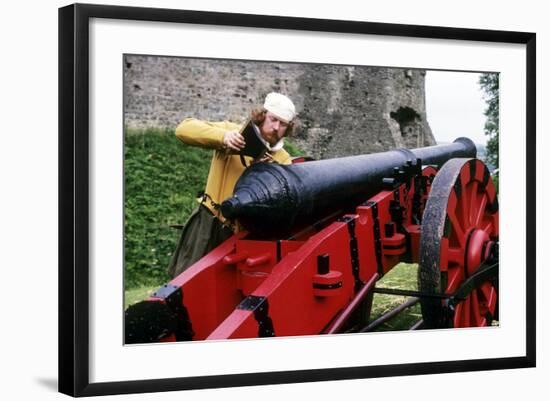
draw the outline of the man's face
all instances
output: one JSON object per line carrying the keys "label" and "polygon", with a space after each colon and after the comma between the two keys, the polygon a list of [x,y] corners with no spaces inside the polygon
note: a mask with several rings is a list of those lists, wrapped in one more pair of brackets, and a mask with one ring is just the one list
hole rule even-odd
{"label": "man's face", "polygon": [[263,138],[272,146],[276,144],[285,134],[288,127],[288,123],[284,122],[272,113],[268,111],[263,122],[260,127],[260,131]]}

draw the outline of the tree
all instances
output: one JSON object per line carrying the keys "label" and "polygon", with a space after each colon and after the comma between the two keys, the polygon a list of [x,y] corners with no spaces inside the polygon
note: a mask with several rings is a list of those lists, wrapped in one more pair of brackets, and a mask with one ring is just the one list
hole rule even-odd
{"label": "tree", "polygon": [[484,113],[486,120],[484,128],[485,134],[489,137],[487,142],[486,151],[486,161],[497,169],[499,166],[499,73],[484,73],[480,75],[479,83],[484,93],[484,99],[487,103],[487,107]]}

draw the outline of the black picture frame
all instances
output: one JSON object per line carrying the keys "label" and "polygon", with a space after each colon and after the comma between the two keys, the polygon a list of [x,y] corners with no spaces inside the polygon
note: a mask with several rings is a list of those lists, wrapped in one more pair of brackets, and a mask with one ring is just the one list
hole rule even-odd
{"label": "black picture frame", "polygon": [[[534,367],[536,363],[535,254],[536,245],[535,186],[536,37],[534,33],[424,26],[257,15],[98,5],[74,4],[59,9],[59,391],[72,396],[86,396],[226,387],[410,375]],[[356,34],[361,34],[521,44],[526,46],[526,178],[526,272],[526,354],[520,357],[420,363],[241,374],[93,383],[89,380],[89,200],[90,193],[89,180],[89,22],[93,18],[184,23],[236,27],[263,28]]]}

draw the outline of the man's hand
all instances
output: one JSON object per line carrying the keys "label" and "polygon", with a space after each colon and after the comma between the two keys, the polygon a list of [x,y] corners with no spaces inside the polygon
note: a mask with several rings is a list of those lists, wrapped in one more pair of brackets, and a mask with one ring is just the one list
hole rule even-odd
{"label": "man's hand", "polygon": [[225,147],[235,151],[238,152],[245,147],[245,142],[244,138],[240,133],[232,131],[228,131],[224,133],[223,143]]}
{"label": "man's hand", "polygon": [[253,164],[263,162],[273,162],[274,160],[272,156],[269,152],[267,152],[261,157],[253,160],[252,163]]}

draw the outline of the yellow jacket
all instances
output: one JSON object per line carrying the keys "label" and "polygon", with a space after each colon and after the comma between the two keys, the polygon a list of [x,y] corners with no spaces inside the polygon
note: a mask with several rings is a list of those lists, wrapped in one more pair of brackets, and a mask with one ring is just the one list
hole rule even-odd
{"label": "yellow jacket", "polygon": [[[240,131],[241,125],[226,121],[220,122],[211,122],[203,121],[191,118],[187,118],[180,123],[176,129],[176,137],[184,143],[191,145],[215,150],[211,163],[205,191],[206,199],[204,203],[209,209],[216,216],[223,222],[225,220],[219,211],[215,206],[221,204],[222,201],[232,196],[235,184],[245,169],[238,154],[232,154],[227,151],[223,144],[223,138],[226,131]],[[271,154],[274,160],[281,164],[291,164],[291,157],[283,148]],[[251,161],[251,157],[245,156],[245,161],[248,166]],[[202,197],[197,200],[202,203]]]}

